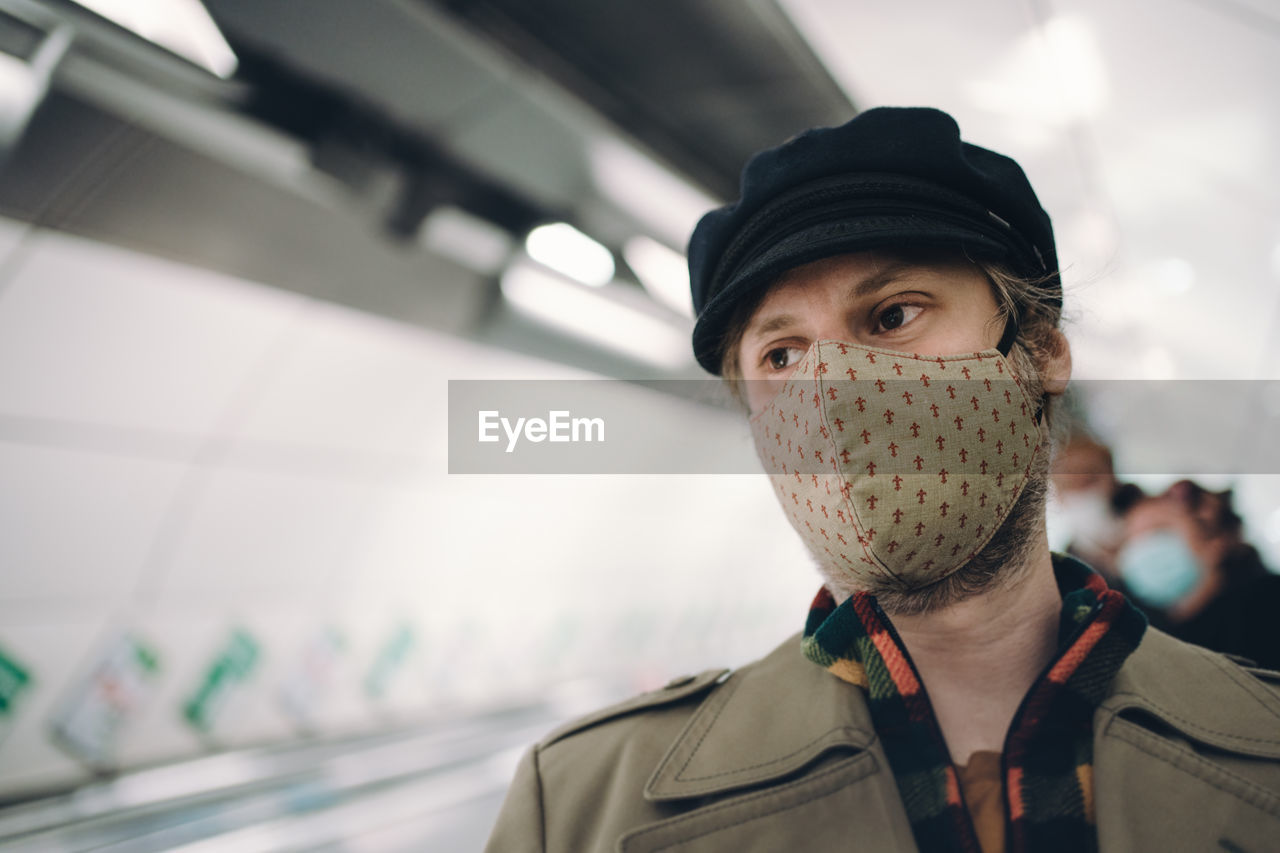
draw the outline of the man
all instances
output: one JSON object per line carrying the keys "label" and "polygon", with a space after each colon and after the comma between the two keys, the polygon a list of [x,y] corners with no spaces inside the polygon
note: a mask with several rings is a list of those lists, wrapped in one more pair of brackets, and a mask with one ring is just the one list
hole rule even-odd
{"label": "man", "polygon": [[1063,551],[1079,558],[1101,574],[1111,587],[1124,590],[1114,561],[1124,535],[1123,515],[1144,497],[1142,489],[1135,484],[1119,482],[1115,474],[1111,450],[1079,426],[1055,446],[1051,476],[1053,487],[1049,511],[1051,545],[1055,537],[1053,521],[1056,513],[1058,547]]}
{"label": "man", "polygon": [[1232,491],[1212,492],[1186,479],[1173,484],[1163,495],[1142,499],[1124,517],[1124,540],[1116,561],[1137,603],[1168,633],[1195,645],[1243,657],[1269,668],[1280,667],[1280,576],[1270,573],[1257,550],[1243,539],[1243,519],[1234,511]]}
{"label": "man", "polygon": [[823,850],[910,851],[1261,850],[1280,849],[1280,676],[1250,671],[1148,628],[1140,613],[1083,564],[1049,555],[1043,522],[1052,398],[1065,390],[1070,351],[1057,326],[1062,296],[1051,224],[1016,162],[962,141],[954,120],[935,109],[876,109],[838,128],[813,130],[754,158],[744,171],[740,201],[705,216],[690,241],[689,261],[698,320],[693,347],[701,365],[729,380],[749,409],[757,449],[791,523],[809,546],[824,580],[802,635],[741,670],[702,673],[561,728],[525,755],[489,845],[492,851]]}

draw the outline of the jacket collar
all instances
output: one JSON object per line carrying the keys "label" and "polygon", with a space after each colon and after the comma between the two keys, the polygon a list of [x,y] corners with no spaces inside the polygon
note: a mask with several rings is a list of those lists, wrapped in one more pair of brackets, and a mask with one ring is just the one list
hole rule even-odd
{"label": "jacket collar", "polygon": [[840,749],[867,750],[875,736],[863,692],[804,659],[799,635],[794,635],[761,661],[735,672],[703,702],[665,756],[645,787],[645,798],[656,802],[714,794],[758,784],[791,774],[829,750]]}
{"label": "jacket collar", "polygon": [[1218,654],[1181,642],[1153,628],[1148,629],[1141,644],[1119,670],[1110,695],[1101,705],[1095,728],[1096,735],[1106,730],[1105,721],[1127,712],[1137,711],[1153,717],[1181,735],[1202,744],[1243,755],[1274,759],[1280,758],[1280,696],[1252,674]]}
{"label": "jacket collar", "polygon": [[[831,749],[869,750],[876,738],[863,692],[804,659],[797,634],[759,662],[735,672],[701,704],[646,784],[645,797],[652,801],[667,801],[716,794],[763,783],[792,774]],[[1139,645],[1118,672],[1110,695],[1099,707],[1095,725],[1096,749],[1105,749],[1107,722],[1118,715],[1134,711],[1146,714],[1194,741],[1243,755],[1280,760],[1280,694],[1220,655],[1186,644],[1150,627]]]}

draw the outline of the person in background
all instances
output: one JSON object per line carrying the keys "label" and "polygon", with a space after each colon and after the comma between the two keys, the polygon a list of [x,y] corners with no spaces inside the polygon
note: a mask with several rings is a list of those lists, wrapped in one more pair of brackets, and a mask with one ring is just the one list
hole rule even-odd
{"label": "person in background", "polygon": [[1115,561],[1128,590],[1147,611],[1153,622],[1180,639],[1209,649],[1242,657],[1263,668],[1280,669],[1280,575],[1272,574],[1263,563],[1258,551],[1244,540],[1242,519],[1233,508],[1231,491],[1211,492],[1186,479],[1175,484],[1161,495],[1141,500],[1124,516],[1125,537]]}
{"label": "person in background", "polygon": [[[783,511],[808,548],[822,581],[797,634],[755,663],[691,676],[564,726],[525,752],[489,843],[492,853],[869,851],[992,853],[1273,850],[1280,835],[1280,685],[1149,627],[1141,613],[1084,563],[1050,554],[1045,527],[1053,401],[1067,388],[1071,351],[1059,328],[1062,292],[1051,224],[1019,164],[962,139],[954,119],[935,109],[877,107],[838,127],[813,129],[754,157],[743,170],[741,199],[702,218],[690,242],[689,263],[695,308],[694,353],[706,370],[727,380],[747,405],[756,450]],[[609,595],[610,554],[601,553],[599,594]],[[673,605],[689,592],[673,586]]]}
{"label": "person in background", "polygon": [[1124,537],[1123,515],[1144,496],[1140,487],[1130,483],[1120,483],[1115,474],[1111,450],[1077,425],[1054,453],[1052,465],[1052,491],[1049,506],[1051,543],[1059,550],[1079,558],[1101,573],[1112,587],[1125,591],[1114,561]]}

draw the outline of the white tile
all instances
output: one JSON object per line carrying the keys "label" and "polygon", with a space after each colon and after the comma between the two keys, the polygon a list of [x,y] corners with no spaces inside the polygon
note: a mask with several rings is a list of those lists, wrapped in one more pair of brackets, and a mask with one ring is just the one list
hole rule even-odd
{"label": "white tile", "polygon": [[139,710],[138,717],[121,735],[117,755],[122,766],[141,766],[193,756],[204,752],[207,744],[182,718],[183,705],[190,697],[230,629],[223,615],[215,610],[174,607],[161,613],[130,619],[129,627],[154,647],[159,659],[160,674],[154,691],[146,705]]}
{"label": "white tile", "polygon": [[581,371],[521,356],[334,305],[316,305],[253,408],[238,428],[235,436],[251,441],[278,442],[395,457],[399,456],[430,457],[443,448],[446,434],[447,391],[449,379],[506,378],[562,378],[586,375]]}
{"label": "white tile", "polygon": [[321,602],[333,596],[332,580],[348,568],[354,545],[365,532],[369,514],[378,501],[375,487],[356,482],[271,472],[229,469],[211,472],[197,499],[163,576],[157,579],[157,592],[166,604],[182,605],[194,599],[217,601],[220,605],[252,603],[257,596]]}
{"label": "white tile", "polygon": [[271,381],[237,432],[243,438],[380,454],[396,454],[415,448],[420,435],[444,419],[444,400],[435,389],[438,377],[432,358],[432,339],[418,329],[327,304],[313,312],[275,371]]}
{"label": "white tile", "polygon": [[125,458],[54,448],[0,443],[0,558],[0,601],[12,608],[32,599],[56,602],[88,602],[103,608],[129,599],[185,469],[176,463]]}
{"label": "white tile", "polygon": [[[438,477],[402,490],[381,509],[349,571],[342,574],[343,598],[389,608],[395,604],[415,606],[424,629],[424,676],[436,701],[492,698],[526,686],[530,671],[543,679],[580,675],[607,653],[621,669],[651,667],[655,658],[675,667],[679,662],[630,644],[619,626],[648,621],[667,626],[654,638],[674,650],[695,646],[698,624],[674,618],[692,603],[732,601],[735,608],[752,608],[753,623],[738,630],[785,624],[786,630],[768,637],[774,642],[802,626],[807,605],[820,582],[805,549],[788,525],[764,477]],[[571,641],[560,652],[549,654],[568,635]]]}
{"label": "white tile", "polygon": [[33,238],[32,249],[0,296],[0,414],[56,419],[188,433],[205,433],[223,414],[239,388],[286,329],[303,301],[301,297],[133,252],[54,232],[44,232]]}
{"label": "white tile", "polygon": [[[367,721],[366,708],[359,694],[359,667],[338,613],[339,606],[299,606],[299,602],[293,601],[274,609],[256,608],[248,623],[254,631],[262,636],[269,654],[264,660],[265,666],[254,692],[256,719],[261,723],[271,720],[281,727],[282,738],[291,738],[303,733],[330,734],[346,733],[361,728]],[[269,622],[264,618],[269,611],[274,614]]]}
{"label": "white tile", "polygon": [[429,702],[420,674],[424,639],[423,630],[407,602],[397,602],[386,606],[365,607],[345,606],[337,617],[336,624],[346,640],[350,679],[338,693],[335,717],[342,725],[353,728],[370,728],[398,719],[406,719],[423,713]]}
{"label": "white tile", "polygon": [[13,795],[88,781],[89,772],[50,742],[47,721],[73,679],[81,676],[91,663],[89,651],[105,638],[109,618],[104,616],[78,620],[51,620],[42,624],[18,625],[0,625],[0,648],[24,666],[32,677],[29,693],[19,698],[14,725],[0,745],[0,796]]}
{"label": "white tile", "polygon": [[228,622],[244,629],[260,646],[261,660],[242,696],[237,697],[237,706],[228,709],[227,719],[220,724],[216,740],[228,747],[247,747],[267,743],[288,741],[296,736],[297,730],[281,708],[279,690],[293,659],[293,653],[307,633],[327,619],[314,608],[279,601],[261,602],[251,598],[232,606],[214,602],[210,608],[224,615]]}

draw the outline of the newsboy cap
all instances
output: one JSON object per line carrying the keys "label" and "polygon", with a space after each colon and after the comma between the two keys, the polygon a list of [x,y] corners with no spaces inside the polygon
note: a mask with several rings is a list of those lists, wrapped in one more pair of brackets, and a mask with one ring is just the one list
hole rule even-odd
{"label": "newsboy cap", "polygon": [[1054,302],[1062,302],[1052,224],[1020,166],[1013,159],[962,140],[953,117],[933,108],[885,108],[868,109],[840,127],[811,129],[777,147],[755,154],[742,171],[739,201],[705,214],[693,232],[687,253],[697,320],[692,340],[696,359],[711,373],[720,374],[722,341],[735,308],[763,291],[785,270],[832,255],[871,249],[955,249],[974,259],[1004,262],[1015,274],[1038,280],[1055,291]]}

